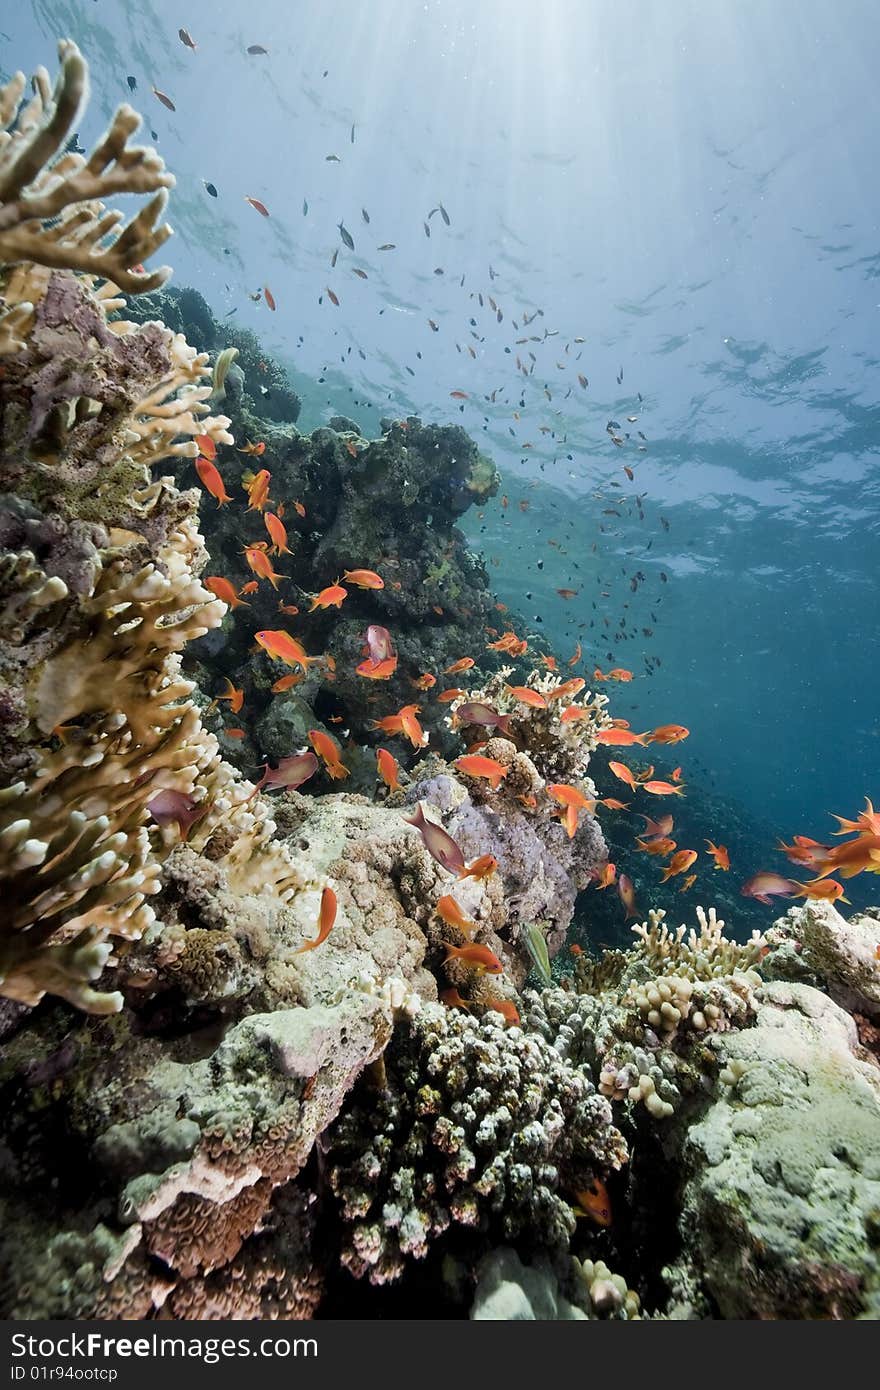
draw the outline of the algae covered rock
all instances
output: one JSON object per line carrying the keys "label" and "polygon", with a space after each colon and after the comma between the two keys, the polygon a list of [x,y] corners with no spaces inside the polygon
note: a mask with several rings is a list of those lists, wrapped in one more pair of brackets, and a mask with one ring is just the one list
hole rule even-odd
{"label": "algae covered rock", "polygon": [[686,1252],[682,1262],[691,1267],[723,1318],[843,1318],[880,1316],[880,1069],[861,1057],[853,1021],[826,996],[807,986],[776,982],[764,986],[755,1026],[724,1037],[727,1089],[686,1133],[682,1153],[684,1183],[680,1229]]}

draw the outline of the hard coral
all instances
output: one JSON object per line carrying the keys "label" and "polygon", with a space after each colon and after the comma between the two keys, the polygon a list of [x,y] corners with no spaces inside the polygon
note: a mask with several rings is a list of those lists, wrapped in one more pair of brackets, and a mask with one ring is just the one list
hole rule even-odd
{"label": "hard coral", "polygon": [[[260,800],[221,762],[215,738],[205,732],[179,664],[184,644],[219,624],[226,608],[197,579],[207,557],[195,520],[199,493],[180,493],[169,477],[151,478],[149,464],[198,454],[197,433],[228,444],[227,418],[208,414],[207,359],[156,322],[137,329],[106,317],[122,303],[75,271],[86,269],[142,290],[156,280],[127,270],[164,240],[165,230],[151,230],[155,199],[110,247],[95,251],[120,220],[89,201],[102,193],[163,189],[170,181],[157,157],[125,145],[137,119],[125,107],[88,162],[71,155],[51,164],[86,96],[86,68],[74,45],[63,44],[61,78],[51,105],[45,73],[37,74],[35,100],[15,118],[24,79],[16,78],[0,95],[0,111],[12,129],[0,141],[0,248],[4,298],[15,318],[0,386],[3,428],[0,461],[5,490],[0,506],[0,721],[4,733],[0,801],[0,876],[9,906],[0,935],[0,994],[33,1005],[48,990],[96,1013],[120,1008],[120,994],[93,988],[117,943],[136,939],[153,921],[145,898],[156,891],[170,834],[151,818],[150,802],[163,791],[205,808],[190,842],[222,850],[232,880],[289,896],[300,881],[287,850],[271,843],[272,825]],[[62,214],[48,231],[42,221]]]}
{"label": "hard coral", "polygon": [[620,1167],[628,1157],[623,1139],[611,1122],[610,1108],[584,1074],[567,1065],[544,1041],[515,1028],[505,1031],[500,1015],[490,1012],[480,1021],[428,1004],[412,1021],[398,1029],[385,1056],[386,1086],[377,1092],[364,1080],[325,1139],[330,1183],[341,1201],[343,1229],[342,1263],[356,1276],[381,1284],[401,1277],[408,1259],[424,1258],[431,1243],[454,1226],[556,1252],[566,1249],[575,1224],[570,1205],[560,1193],[586,1184],[597,1172]]}

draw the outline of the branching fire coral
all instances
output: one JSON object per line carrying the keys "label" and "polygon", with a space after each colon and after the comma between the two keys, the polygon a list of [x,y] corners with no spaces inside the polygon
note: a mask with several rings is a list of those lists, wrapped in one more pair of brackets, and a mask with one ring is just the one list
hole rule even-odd
{"label": "branching fire coral", "polygon": [[[226,416],[209,417],[208,361],[160,324],[109,323],[107,313],[121,306],[112,286],[96,292],[91,271],[139,290],[163,280],[128,272],[166,238],[146,214],[162,207],[164,192],[106,250],[96,250],[121,219],[89,201],[100,193],[153,191],[171,183],[158,157],[125,144],[139,121],[124,107],[88,162],[75,155],[50,164],[87,96],[86,66],[74,45],[62,44],[62,76],[51,100],[45,73],[37,73],[34,100],[15,118],[24,79],[15,78],[0,96],[7,132],[0,145],[0,269],[5,303],[15,311],[15,342],[8,341],[0,390],[4,492],[0,510],[0,774],[0,878],[8,906],[0,936],[0,994],[31,1005],[49,990],[94,1013],[120,1008],[121,995],[92,988],[117,943],[136,939],[154,919],[145,899],[158,889],[160,860],[183,828],[161,828],[149,805],[159,793],[174,793],[199,816],[190,841],[226,859],[231,884],[289,895],[300,883],[287,850],[271,842],[272,826],[253,790],[221,762],[215,738],[204,731],[179,664],[184,644],[219,624],[226,609],[197,579],[207,557],[197,526],[198,493],[178,491],[171,477],[151,478],[149,464],[198,454],[197,433],[231,444]],[[48,231],[42,220],[60,216]]]}
{"label": "branching fire coral", "polygon": [[[122,105],[89,157],[64,151],[71,132],[76,128],[88,98],[88,67],[75,44],[63,40],[59,46],[60,72],[53,92],[45,69],[39,68],[33,79],[34,96],[24,105],[25,75],[18,71],[0,93],[0,263],[12,265],[22,262],[51,269],[68,268],[103,277],[127,292],[157,289],[171,274],[166,266],[150,273],[138,268],[171,236],[171,229],[160,220],[173,179],[155,151],[127,143],[142,123],[130,106]],[[0,354],[22,350],[24,330],[33,302],[20,292],[21,278],[13,288],[4,290],[7,313],[0,320]],[[122,212],[105,210],[99,199],[121,193],[155,194],[121,232]]]}

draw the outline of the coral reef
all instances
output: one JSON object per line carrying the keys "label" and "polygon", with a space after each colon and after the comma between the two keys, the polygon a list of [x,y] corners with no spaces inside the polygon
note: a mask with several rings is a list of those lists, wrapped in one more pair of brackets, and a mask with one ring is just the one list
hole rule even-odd
{"label": "coral reef", "polygon": [[428,1005],[410,1023],[398,1029],[384,1057],[385,1084],[379,1089],[364,1079],[323,1141],[330,1183],[341,1204],[342,1262],[353,1274],[379,1284],[400,1278],[408,1260],[424,1258],[429,1245],[454,1225],[508,1240],[517,1236],[529,1247],[565,1250],[575,1225],[570,1205],[560,1194],[560,1187],[576,1190],[598,1172],[620,1167],[628,1157],[623,1138],[611,1122],[610,1109],[583,1074],[568,1066],[541,1039],[505,1027],[500,1015],[489,1012],[481,1021]]}

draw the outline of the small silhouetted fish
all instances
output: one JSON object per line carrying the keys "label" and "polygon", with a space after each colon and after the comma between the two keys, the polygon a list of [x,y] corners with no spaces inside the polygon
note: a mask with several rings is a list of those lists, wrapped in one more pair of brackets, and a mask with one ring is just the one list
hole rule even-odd
{"label": "small silhouetted fish", "polygon": [[137,87],[137,82],[135,77],[129,74],[126,79],[128,85],[131,91],[135,91]]}
{"label": "small silhouetted fish", "polygon": [[152,90],[157,99],[168,109],[173,112],[176,111],[176,107],[170,97],[169,97],[158,89],[153,86]]}
{"label": "small silhouetted fish", "polygon": [[238,312],[237,307],[235,307],[227,312],[223,317],[229,317],[233,315]]}
{"label": "small silhouetted fish", "polygon": [[408,366],[406,366],[406,370],[410,375],[414,377],[415,373],[413,369]]}
{"label": "small silhouetted fish", "polygon": [[444,269],[441,267],[436,267],[433,272],[435,276],[442,276],[444,273]]}
{"label": "small silhouetted fish", "polygon": [[396,249],[396,245],[392,243],[386,243],[377,247],[377,251],[388,251]]}
{"label": "small silhouetted fish", "polygon": [[355,126],[354,123],[351,127],[350,136],[350,143],[353,145],[355,142]]}
{"label": "small silhouetted fish", "polygon": [[612,430],[620,431],[621,427],[619,423],[613,420],[609,420],[606,426],[606,432],[611,433]]}
{"label": "small silhouetted fish", "polygon": [[362,268],[354,267],[352,272],[360,278],[365,280],[368,279],[368,275]]}
{"label": "small silhouetted fish", "polygon": [[365,208],[362,208],[362,217],[365,224],[370,224],[370,216],[368,212]]}
{"label": "small silhouetted fish", "polygon": [[431,235],[430,227],[427,221],[423,221],[423,227],[426,235],[429,239]]}
{"label": "small silhouetted fish", "polygon": [[302,214],[304,217],[308,215],[309,207],[307,200],[303,198],[302,210]]}
{"label": "small silhouetted fish", "polygon": [[441,203],[439,206],[439,211],[444,222],[448,227],[450,224],[450,218],[445,208]]}
{"label": "small silhouetted fish", "polygon": [[184,28],[179,28],[178,35],[183,45],[195,51],[197,46],[188,31]]}
{"label": "small silhouetted fish", "polygon": [[355,244],[351,235],[347,230],[341,221],[338,225],[338,229],[343,242],[352,252],[355,248]]}
{"label": "small silhouetted fish", "polygon": [[218,198],[218,192],[214,184],[203,180],[203,182],[207,193],[214,198]]}
{"label": "small silhouetted fish", "polygon": [[624,375],[623,367],[621,367],[618,374],[617,379],[617,384],[622,384]]}
{"label": "small silhouetted fish", "polygon": [[254,44],[247,47],[247,54],[252,55],[264,55],[268,54],[268,50],[260,44]]}
{"label": "small silhouetted fish", "polygon": [[341,162],[340,158],[336,154],[331,154],[325,157],[325,162]]}
{"label": "small silhouetted fish", "polygon": [[78,133],[75,133],[67,143],[65,147],[66,152],[77,154],[85,154],[85,149],[79,142]]}
{"label": "small silhouetted fish", "polygon": [[334,250],[331,259],[331,268],[335,268],[337,262],[338,254],[338,248]]}

